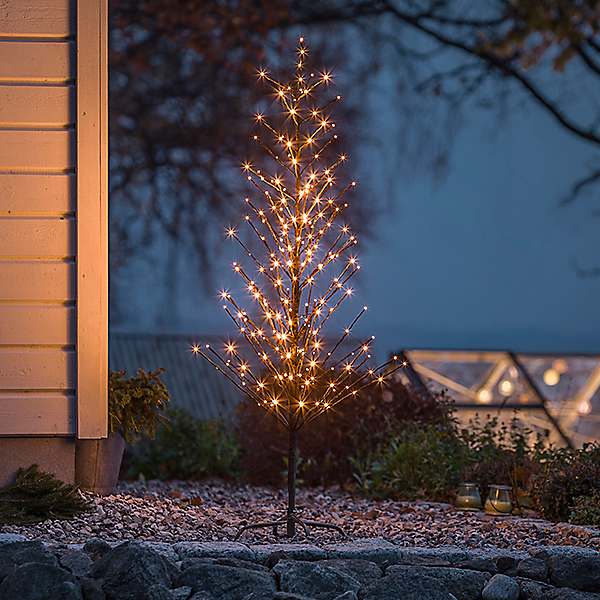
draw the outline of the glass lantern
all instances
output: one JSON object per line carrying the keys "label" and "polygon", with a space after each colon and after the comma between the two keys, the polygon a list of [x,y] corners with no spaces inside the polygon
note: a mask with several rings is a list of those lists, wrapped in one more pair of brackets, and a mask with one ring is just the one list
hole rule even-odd
{"label": "glass lantern", "polygon": [[503,485],[490,485],[488,497],[485,503],[485,511],[487,514],[499,516],[506,515],[510,515],[513,507],[511,497],[512,486]]}
{"label": "glass lantern", "polygon": [[476,483],[464,482],[459,485],[456,500],[456,506],[459,510],[468,511],[476,511],[482,509],[481,497]]}

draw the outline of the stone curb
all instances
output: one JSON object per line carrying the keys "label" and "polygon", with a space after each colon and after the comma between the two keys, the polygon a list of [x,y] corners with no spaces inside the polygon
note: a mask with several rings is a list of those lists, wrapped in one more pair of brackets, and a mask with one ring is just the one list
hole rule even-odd
{"label": "stone curb", "polygon": [[[320,546],[308,543],[245,544],[238,542],[182,542],[174,544],[138,541],[111,543],[92,538],[86,544],[46,545],[17,535],[0,533],[0,598],[34,599],[42,584],[56,596],[72,600],[116,600],[122,597],[155,600],[345,600],[394,600],[405,597],[442,600],[600,600],[600,553],[590,549],[566,546],[538,547],[527,552],[498,549],[474,550],[450,546],[436,548],[399,546],[383,539],[362,539]],[[34,580],[36,589],[26,587]]]}

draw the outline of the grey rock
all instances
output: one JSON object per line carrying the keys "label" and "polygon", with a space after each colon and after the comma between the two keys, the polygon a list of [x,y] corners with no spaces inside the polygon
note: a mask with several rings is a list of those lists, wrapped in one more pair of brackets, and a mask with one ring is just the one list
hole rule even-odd
{"label": "grey rock", "polygon": [[76,576],[83,577],[89,575],[92,565],[92,561],[88,554],[83,551],[68,548],[58,554],[58,559],[61,566],[67,569]]}
{"label": "grey rock", "polygon": [[172,590],[163,584],[154,584],[148,588],[145,598],[147,600],[174,600],[177,598],[183,598],[183,600],[187,600],[192,592],[191,588],[184,588],[187,593],[183,596],[176,596],[173,589]]}
{"label": "grey rock", "polygon": [[189,600],[215,600],[215,599],[212,595],[207,592],[203,591],[199,592],[197,592],[191,596]]}
{"label": "grey rock", "polygon": [[360,582],[354,577],[339,569],[325,565],[321,562],[301,561],[279,561],[272,570],[279,576],[281,591],[309,596],[319,600],[332,600],[346,591],[358,591],[361,586]]}
{"label": "grey rock", "polygon": [[555,588],[547,584],[519,577],[517,577],[517,581],[520,587],[520,598],[523,600],[545,600]]}
{"label": "grey rock", "polygon": [[517,566],[517,574],[518,576],[540,581],[546,581],[548,574],[548,567],[545,561],[540,558],[529,557],[520,561]]}
{"label": "grey rock", "polygon": [[341,595],[336,597],[334,600],[358,600],[358,596],[356,592],[352,591],[348,591]]}
{"label": "grey rock", "polygon": [[75,550],[83,550],[85,544],[81,543],[70,543],[62,545],[63,548]]}
{"label": "grey rock", "polygon": [[258,571],[268,572],[269,569],[263,565],[249,561],[232,558],[207,558],[187,558],[181,561],[181,570],[183,571],[200,563],[207,563],[223,565]]}
{"label": "grey rock", "polygon": [[577,591],[569,588],[556,588],[550,585],[528,579],[518,578],[520,589],[520,600],[600,600],[600,595],[594,593]]}
{"label": "grey rock", "polygon": [[546,597],[547,600],[600,600],[600,595],[596,593],[578,591],[568,588],[554,588]]}
{"label": "grey rock", "polygon": [[251,546],[251,549],[254,553],[256,560],[266,565],[270,568],[280,560],[287,559],[293,559],[306,561],[327,559],[327,552],[323,549],[311,544],[289,544],[281,543],[279,544],[264,544]]}
{"label": "grey rock", "polygon": [[358,559],[330,559],[320,562],[319,564],[332,567],[351,576],[358,581],[362,585],[369,583],[373,580],[383,576],[383,571],[377,564],[366,560]]}
{"label": "grey rock", "polygon": [[433,567],[415,566],[395,565],[387,569],[386,573],[390,575],[402,576],[417,581],[423,578],[432,578],[438,581],[443,585],[444,589],[452,594],[459,600],[479,600],[482,591],[490,578],[489,574],[475,571],[450,567]]}
{"label": "grey rock", "polygon": [[79,583],[66,581],[61,583],[56,590],[55,595],[51,597],[56,600],[83,600],[81,588]]}
{"label": "grey rock", "polygon": [[182,586],[172,590],[173,600],[187,600],[191,596],[192,592],[191,587],[187,586]]}
{"label": "grey rock", "polygon": [[182,561],[187,558],[233,558],[243,560],[254,561],[256,557],[253,551],[247,546],[243,544],[235,542],[179,542],[173,546]]}
{"label": "grey rock", "polygon": [[314,600],[314,598],[310,598],[306,596],[291,593],[283,592],[276,592],[272,593],[252,593],[243,600]]}
{"label": "grey rock", "polygon": [[16,567],[14,571],[5,578],[0,585],[0,598],[5,599],[34,600],[46,600],[50,598],[54,600],[82,600],[83,596],[79,584],[73,576],[66,570],[51,564],[30,562]]}
{"label": "grey rock", "polygon": [[163,556],[169,560],[174,563],[180,560],[180,558],[173,545],[165,542],[153,542],[143,541],[142,544],[154,550],[159,554]]}
{"label": "grey rock", "polygon": [[456,597],[446,590],[444,583],[436,579],[425,576],[414,578],[404,572],[395,572],[387,575],[361,588],[358,594],[359,600],[456,600]]}
{"label": "grey rock", "polygon": [[0,533],[0,544],[10,543],[15,542],[21,542],[28,541],[27,537],[19,534],[9,533]]}
{"label": "grey rock", "polygon": [[338,558],[347,559],[361,559],[370,561],[381,565],[399,563],[400,550],[392,543],[379,538],[365,538],[346,543],[326,545],[324,548],[326,550],[328,558],[334,559]]}
{"label": "grey rock", "polygon": [[103,579],[102,588],[108,600],[145,600],[146,591],[152,585],[161,584],[169,588],[178,570],[173,563],[150,548],[138,542],[126,542],[112,549],[94,563],[91,573],[93,577]]}
{"label": "grey rock", "polygon": [[497,573],[498,569],[495,561],[491,558],[480,557],[476,557],[465,561],[460,562],[455,565],[458,568],[487,572],[491,574]]}
{"label": "grey rock", "polygon": [[472,556],[472,559],[479,559],[492,561],[495,566],[495,571],[489,571],[492,572],[499,572],[511,576],[516,576],[517,572],[517,565],[521,560],[529,558],[529,554],[523,551],[519,551],[502,549],[497,550],[475,550],[471,552]]}
{"label": "grey rock", "polygon": [[600,553],[592,549],[567,546],[557,546],[555,547],[547,547],[534,553],[534,557],[545,560],[549,570],[549,578],[551,583],[560,587],[567,587],[582,591],[600,592]]}
{"label": "grey rock", "polygon": [[518,600],[520,593],[520,588],[518,582],[512,578],[502,574],[496,574],[491,578],[482,591],[482,600]]}
{"label": "grey rock", "polygon": [[398,562],[405,564],[412,564],[416,565],[423,564],[430,564],[434,565],[436,561],[441,561],[452,564],[468,560],[474,557],[469,552],[453,546],[442,546],[435,548],[420,547],[406,548],[398,548],[399,554],[399,558]]}
{"label": "grey rock", "polygon": [[449,567],[453,566],[460,567],[460,563],[452,563],[443,559],[430,556],[417,556],[410,556],[406,558],[400,557],[397,561],[388,564],[397,564],[413,566],[442,566]]}
{"label": "grey rock", "polygon": [[500,573],[513,576],[517,574],[517,570],[520,559],[507,555],[499,556],[494,559],[497,569]]}
{"label": "grey rock", "polygon": [[88,577],[80,578],[80,582],[82,593],[84,600],[105,600],[105,595],[102,589],[102,584],[101,580],[96,580]]}
{"label": "grey rock", "polygon": [[230,566],[216,564],[209,562],[197,562],[199,563],[183,571],[176,581],[178,586],[190,586],[194,592],[206,592],[218,599],[237,600],[245,600],[251,593],[260,594],[274,593],[276,589],[274,577],[270,573]]}
{"label": "grey rock", "polygon": [[99,538],[91,538],[83,545],[83,550],[89,555],[92,560],[96,560],[100,558],[112,549],[112,546],[107,542]]}
{"label": "grey rock", "polygon": [[0,581],[5,577],[13,573],[17,566],[26,563],[40,563],[57,566],[57,561],[54,555],[47,550],[42,543],[38,541],[26,542],[18,542],[8,542],[0,545]]}

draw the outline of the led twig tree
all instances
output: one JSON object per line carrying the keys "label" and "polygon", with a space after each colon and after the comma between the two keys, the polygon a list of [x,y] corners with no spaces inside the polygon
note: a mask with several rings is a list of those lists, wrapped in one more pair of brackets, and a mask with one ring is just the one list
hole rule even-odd
{"label": "led twig tree", "polygon": [[294,537],[299,524],[307,534],[309,526],[339,528],[335,525],[302,520],[297,516],[295,500],[298,431],[307,423],[368,386],[382,382],[403,365],[396,356],[376,368],[368,368],[372,338],[352,343],[351,332],[366,310],[365,305],[345,328],[337,341],[327,345],[323,328],[353,291],[349,283],[360,268],[352,252],[358,241],[347,225],[335,226],[336,221],[348,206],[343,197],[355,182],[337,188],[336,171],[348,158],[343,154],[334,155],[334,146],[338,139],[330,113],[333,104],[341,100],[339,95],[318,104],[317,96],[328,87],[332,76],[327,72],[313,73],[304,69],[308,50],[300,37],[295,75],[291,82],[279,82],[264,70],[258,72],[259,79],[270,87],[279,110],[270,118],[260,113],[255,118],[261,131],[253,138],[265,153],[264,168],[248,163],[243,163],[243,169],[256,194],[245,199],[247,210],[244,220],[257,243],[247,243],[233,227],[226,234],[242,247],[252,267],[234,261],[233,269],[242,278],[255,306],[247,311],[226,289],[220,293],[224,309],[239,331],[254,360],[246,358],[234,342],[228,342],[221,353],[209,345],[194,345],[191,350],[206,359],[241,391],[278,419],[289,432],[287,513],[281,520],[247,525],[239,531],[256,527],[273,527],[276,536],[278,527],[285,525],[287,537]]}

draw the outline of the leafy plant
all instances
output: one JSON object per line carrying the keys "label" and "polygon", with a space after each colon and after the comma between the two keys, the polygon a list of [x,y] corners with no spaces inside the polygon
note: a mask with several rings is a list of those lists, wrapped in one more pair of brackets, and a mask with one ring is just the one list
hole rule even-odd
{"label": "leafy plant", "polygon": [[438,424],[415,428],[414,424],[398,423],[397,431],[387,432],[391,437],[363,459],[359,455],[352,458],[355,469],[354,475],[364,492],[370,495],[410,499],[419,498],[445,500],[451,499],[460,480],[476,482],[484,496],[491,483],[512,485],[516,493],[515,498],[519,502],[523,501],[522,491],[537,468],[534,458],[536,450],[542,446],[544,440],[538,437],[531,447],[532,433],[515,418],[508,423],[501,422],[496,418],[483,419],[476,417],[464,427],[459,427],[452,417]]}
{"label": "leafy plant", "polygon": [[167,421],[161,423],[157,429],[155,439],[151,441],[145,440],[129,450],[126,459],[126,477],[137,477],[141,474],[147,479],[182,479],[197,480],[209,477],[231,477],[237,475],[239,470],[239,447],[233,433],[221,422],[196,420],[183,410],[170,409],[167,414]]}
{"label": "leafy plant", "polygon": [[600,490],[596,490],[588,496],[580,496],[575,498],[569,517],[569,522],[580,525],[589,525],[597,527],[600,527]]}
{"label": "leafy plant", "polygon": [[449,498],[460,481],[463,467],[467,458],[468,449],[455,434],[453,430],[429,425],[421,428],[410,427],[396,435],[373,456],[362,462],[355,461],[355,476],[363,492],[375,497],[398,498],[406,499],[425,498],[433,500],[445,500]]}
{"label": "leafy plant", "polygon": [[82,495],[77,486],[64,483],[51,474],[42,471],[34,464],[27,468],[22,468],[17,471],[16,479],[14,483],[0,489],[0,524],[28,524],[40,522],[49,519],[68,519],[89,510],[91,506]]}
{"label": "leafy plant", "polygon": [[536,458],[540,465],[540,470],[529,482],[530,492],[536,508],[545,518],[555,521],[567,521],[575,511],[579,520],[588,511],[583,511],[583,507],[587,502],[585,498],[591,499],[600,489],[600,443],[587,443],[581,449],[557,448],[538,449]]}
{"label": "leafy plant", "polygon": [[167,388],[160,378],[163,368],[148,372],[140,368],[135,376],[127,378],[125,371],[111,372],[109,376],[109,420],[110,432],[120,432],[129,443],[137,440],[142,435],[151,438],[155,436],[157,426],[163,419],[162,413],[168,404],[170,398]]}

